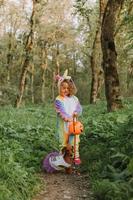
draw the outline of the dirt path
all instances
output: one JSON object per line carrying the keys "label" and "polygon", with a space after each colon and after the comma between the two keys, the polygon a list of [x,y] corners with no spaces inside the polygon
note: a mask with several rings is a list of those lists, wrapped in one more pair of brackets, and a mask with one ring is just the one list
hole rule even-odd
{"label": "dirt path", "polygon": [[92,196],[90,189],[90,186],[88,180],[88,176],[86,175],[81,175],[79,176],[74,174],[72,175],[68,175],[63,172],[57,172],[59,173],[51,174],[43,174],[44,183],[44,188],[33,200],[74,200],[91,200],[94,199],[90,196]]}

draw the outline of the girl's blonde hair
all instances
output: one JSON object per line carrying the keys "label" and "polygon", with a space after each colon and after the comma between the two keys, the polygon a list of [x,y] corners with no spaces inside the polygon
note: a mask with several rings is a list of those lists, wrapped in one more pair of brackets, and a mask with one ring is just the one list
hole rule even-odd
{"label": "girl's blonde hair", "polygon": [[60,86],[62,86],[63,83],[67,83],[69,86],[70,91],[70,95],[69,96],[75,95],[77,91],[77,89],[72,79],[68,80],[69,79],[65,79],[61,82]]}

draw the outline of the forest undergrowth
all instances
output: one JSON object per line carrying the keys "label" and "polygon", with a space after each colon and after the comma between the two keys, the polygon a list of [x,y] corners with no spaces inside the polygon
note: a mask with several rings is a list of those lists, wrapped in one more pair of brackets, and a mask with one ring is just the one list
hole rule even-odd
{"label": "forest undergrowth", "polygon": [[[100,102],[96,105],[92,105],[84,106],[83,111],[83,115],[81,119],[84,124],[85,128],[84,134],[81,137],[81,142],[80,149],[82,161],[81,169],[81,173],[85,173],[89,175],[88,181],[91,181],[91,185],[95,200],[132,200],[133,192],[133,115],[133,102],[128,100],[124,101],[125,107],[117,112],[109,113],[106,112],[106,106],[104,102]],[[41,167],[42,159],[50,152],[58,149],[58,143],[55,139],[56,116],[52,105],[45,105],[47,106],[28,107],[17,109],[10,107],[3,107],[0,112],[0,119],[1,117],[0,127],[0,200],[31,200],[34,195],[41,189],[41,179],[36,175],[42,171]]]}
{"label": "forest undergrowth", "polygon": [[100,103],[98,105],[85,107],[84,112],[84,116],[85,134],[82,138],[81,143],[81,151],[82,159],[84,162],[82,166],[82,170],[89,173],[91,181],[93,191],[95,199],[100,200],[133,200],[133,106],[131,101],[128,100],[124,102],[124,109],[120,110],[117,112],[107,113],[104,104]]}

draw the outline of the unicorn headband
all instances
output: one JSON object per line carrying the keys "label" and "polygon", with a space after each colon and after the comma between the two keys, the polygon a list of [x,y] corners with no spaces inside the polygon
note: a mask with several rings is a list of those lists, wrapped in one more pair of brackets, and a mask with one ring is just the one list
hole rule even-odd
{"label": "unicorn headband", "polygon": [[70,80],[71,78],[72,77],[67,75],[68,73],[68,68],[67,71],[66,69],[63,75],[63,76],[58,75],[60,74],[56,75],[55,79],[59,82],[62,82],[64,80]]}
{"label": "unicorn headband", "polygon": [[58,82],[57,86],[58,84],[59,93],[60,91],[60,87],[61,83],[65,80],[68,80],[72,82],[74,89],[74,93],[78,92],[77,91],[77,89],[71,77],[72,76],[68,76],[68,69],[66,69],[63,75],[64,76],[56,75],[56,77],[55,77]]}

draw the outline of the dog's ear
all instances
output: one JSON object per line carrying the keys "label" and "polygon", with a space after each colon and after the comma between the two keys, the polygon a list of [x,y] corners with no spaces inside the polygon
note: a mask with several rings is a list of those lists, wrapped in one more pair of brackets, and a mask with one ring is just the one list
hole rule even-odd
{"label": "dog's ear", "polygon": [[64,154],[66,153],[66,149],[68,148],[64,147],[63,147],[61,151],[63,155]]}
{"label": "dog's ear", "polygon": [[67,148],[69,151],[73,151],[74,149],[74,147],[73,146],[69,144],[67,147]]}

